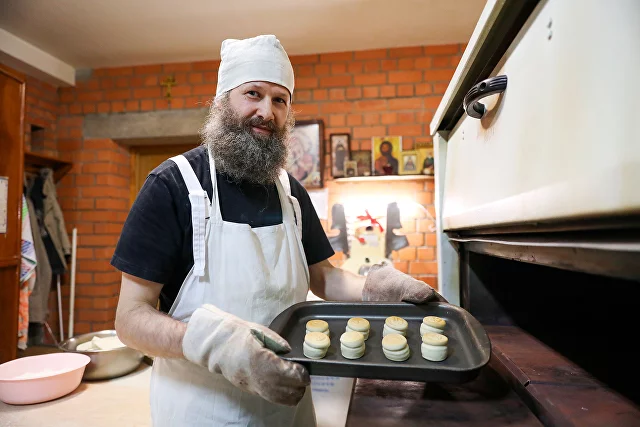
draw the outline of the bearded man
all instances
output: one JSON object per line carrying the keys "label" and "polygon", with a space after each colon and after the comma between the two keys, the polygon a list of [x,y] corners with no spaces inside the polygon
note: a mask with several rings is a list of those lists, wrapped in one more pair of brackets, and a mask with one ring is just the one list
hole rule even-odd
{"label": "bearded man", "polygon": [[309,290],[322,299],[349,301],[406,301],[420,303],[439,296],[431,287],[389,267],[373,266],[365,278],[332,266],[327,259],[334,254],[304,187],[283,170],[287,157],[286,139],[293,126],[292,105],[295,75],[287,54],[275,36],[267,35],[241,40],[226,40],[222,43],[217,92],[202,130],[203,146],[170,159],[151,172],[130,211],[111,262],[123,273],[115,327],[122,342],[154,357],[151,384],[151,413],[154,426],[314,426],[315,421],[307,371],[302,365],[285,361],[276,354],[291,351],[290,343],[266,327],[283,310],[306,299]]}

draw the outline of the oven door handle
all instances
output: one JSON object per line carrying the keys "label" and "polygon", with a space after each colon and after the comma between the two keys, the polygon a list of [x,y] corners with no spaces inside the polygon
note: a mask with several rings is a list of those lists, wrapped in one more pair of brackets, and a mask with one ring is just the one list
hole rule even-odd
{"label": "oven door handle", "polygon": [[481,119],[486,114],[487,110],[484,104],[480,103],[479,101],[484,98],[491,95],[504,92],[507,87],[507,75],[501,75],[499,76],[491,77],[480,82],[473,86],[466,94],[463,101],[463,107],[466,113],[472,118]]}

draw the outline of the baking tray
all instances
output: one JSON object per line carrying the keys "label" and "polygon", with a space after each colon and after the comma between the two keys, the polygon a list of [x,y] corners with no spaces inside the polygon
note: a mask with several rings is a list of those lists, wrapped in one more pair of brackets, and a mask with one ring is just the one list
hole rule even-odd
{"label": "baking tray", "polygon": [[[474,379],[482,367],[488,363],[491,352],[490,339],[481,324],[467,311],[457,306],[442,302],[436,302],[418,305],[407,303],[386,303],[370,302],[354,303],[312,301],[295,304],[279,314],[271,323],[270,328],[287,340],[292,348],[290,352],[278,355],[283,359],[304,365],[311,375],[450,383],[464,383]],[[420,349],[421,341],[419,330],[423,318],[430,315],[442,317],[447,323],[444,333],[448,338],[449,355],[443,362],[432,362],[422,358]],[[392,362],[384,356],[381,345],[383,325],[386,318],[393,315],[404,318],[409,324],[407,339],[411,354],[410,358],[403,362]],[[365,355],[361,359],[350,360],[343,357],[340,351],[340,336],[344,333],[347,322],[350,317],[363,317],[370,321],[370,335],[366,343]],[[303,356],[303,346],[306,322],[313,319],[323,319],[329,324],[331,345],[324,359],[314,360]]]}

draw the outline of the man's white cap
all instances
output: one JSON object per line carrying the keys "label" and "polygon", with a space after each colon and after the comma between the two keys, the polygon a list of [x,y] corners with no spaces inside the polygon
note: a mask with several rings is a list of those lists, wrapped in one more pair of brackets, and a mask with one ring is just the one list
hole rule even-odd
{"label": "man's white cap", "polygon": [[233,39],[223,40],[221,48],[221,62],[218,73],[218,79],[216,97],[245,83],[253,81],[265,81],[277,84],[286,88],[292,97],[294,86],[294,77],[293,68],[286,52],[277,38],[273,35],[261,35],[256,37],[241,40]]}

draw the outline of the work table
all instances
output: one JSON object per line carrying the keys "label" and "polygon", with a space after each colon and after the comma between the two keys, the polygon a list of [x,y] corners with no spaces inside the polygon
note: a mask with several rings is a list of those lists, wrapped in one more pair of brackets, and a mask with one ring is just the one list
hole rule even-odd
{"label": "work table", "polygon": [[143,363],[135,372],[122,377],[104,381],[82,382],[76,390],[70,394],[59,399],[38,404],[19,406],[6,404],[0,401],[0,427],[30,427],[41,425],[52,427],[62,426],[67,427],[114,427],[142,427],[150,426],[149,387],[151,367]]}

